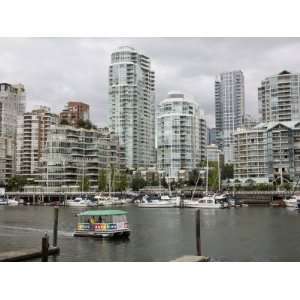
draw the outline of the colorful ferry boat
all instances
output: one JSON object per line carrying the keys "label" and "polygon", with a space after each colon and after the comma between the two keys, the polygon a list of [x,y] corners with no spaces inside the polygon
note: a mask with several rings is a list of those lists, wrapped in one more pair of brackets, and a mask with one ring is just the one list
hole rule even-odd
{"label": "colorful ferry boat", "polygon": [[129,237],[130,231],[128,225],[127,216],[127,212],[122,210],[88,210],[90,211],[85,211],[78,214],[78,221],[76,231],[74,232],[74,236],[106,237],[114,237],[118,238],[125,237]]}

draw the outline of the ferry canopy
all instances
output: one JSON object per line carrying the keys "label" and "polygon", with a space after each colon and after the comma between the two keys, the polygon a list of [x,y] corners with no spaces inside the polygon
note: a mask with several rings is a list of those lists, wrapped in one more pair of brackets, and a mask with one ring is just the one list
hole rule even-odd
{"label": "ferry canopy", "polygon": [[127,214],[127,211],[119,210],[91,210],[89,211],[85,211],[81,213],[78,214],[78,216],[100,216],[117,215],[123,215]]}

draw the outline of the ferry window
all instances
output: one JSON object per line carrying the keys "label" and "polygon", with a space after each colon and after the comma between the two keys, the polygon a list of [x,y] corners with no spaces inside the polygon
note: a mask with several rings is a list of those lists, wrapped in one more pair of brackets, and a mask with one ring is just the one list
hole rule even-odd
{"label": "ferry window", "polygon": [[112,216],[103,216],[102,219],[103,221],[101,222],[106,223],[112,223]]}

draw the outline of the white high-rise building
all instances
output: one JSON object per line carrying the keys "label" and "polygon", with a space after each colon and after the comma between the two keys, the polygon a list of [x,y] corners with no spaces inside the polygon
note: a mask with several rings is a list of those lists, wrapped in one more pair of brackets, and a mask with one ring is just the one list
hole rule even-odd
{"label": "white high-rise building", "polygon": [[287,71],[283,71],[276,75],[268,77],[260,83],[262,84],[258,89],[258,95],[259,107],[260,119],[262,122],[291,121],[300,119],[300,73],[291,73]]}
{"label": "white high-rise building", "polygon": [[177,180],[179,176],[179,172],[185,170],[190,171],[198,167],[201,161],[204,161],[206,156],[206,124],[203,111],[199,109],[199,105],[192,99],[179,92],[169,92],[167,98],[160,102],[157,120],[157,153],[158,167],[160,171],[164,171],[163,175],[173,180]]}
{"label": "white high-rise building", "polygon": [[155,77],[154,73],[151,69],[150,59],[146,56],[137,52],[134,48],[128,47],[121,47],[111,54],[111,63],[109,69],[109,92],[110,114],[110,128],[120,137],[120,143],[124,145],[127,164],[128,168],[149,167],[155,163]]}
{"label": "white high-rise building", "polygon": [[17,120],[18,116],[22,114],[25,110],[25,90],[23,84],[14,85],[6,83],[0,83],[0,150],[0,185],[4,185],[7,184],[7,180],[12,176],[15,175],[15,171],[16,163],[15,165],[16,151],[15,151],[17,124]]}
{"label": "white high-rise building", "polygon": [[215,82],[215,106],[216,128],[216,138],[219,148],[223,151],[225,163],[233,162],[233,133],[236,129],[241,127],[243,123],[245,112],[244,78],[242,71],[233,71],[231,72],[227,72],[220,74],[219,78]]}

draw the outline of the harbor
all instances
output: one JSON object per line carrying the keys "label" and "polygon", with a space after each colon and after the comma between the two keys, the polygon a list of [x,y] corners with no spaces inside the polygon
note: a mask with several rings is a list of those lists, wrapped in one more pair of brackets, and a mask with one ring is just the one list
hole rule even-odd
{"label": "harbor", "polygon": [[[60,255],[55,257],[49,257],[49,261],[172,261],[187,255],[197,255],[197,248],[195,236],[195,208],[163,208],[143,209],[131,204],[113,208],[127,211],[131,234],[129,239],[114,240],[73,237],[77,222],[77,214],[86,210],[86,208],[78,207],[59,207],[58,241],[60,249]],[[210,257],[211,261],[300,261],[300,235],[299,220],[300,216],[297,210],[286,208],[276,208],[261,206],[250,206],[231,209],[201,209],[201,239],[202,255]],[[0,206],[0,248],[2,252],[36,248],[40,248],[42,235],[47,231],[52,242],[53,216],[53,207],[45,206],[31,206]]]}

